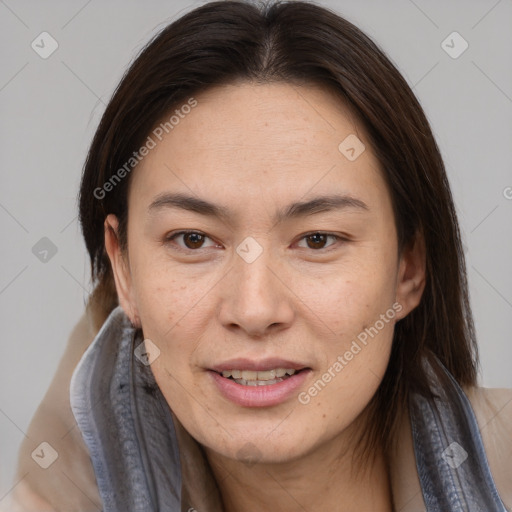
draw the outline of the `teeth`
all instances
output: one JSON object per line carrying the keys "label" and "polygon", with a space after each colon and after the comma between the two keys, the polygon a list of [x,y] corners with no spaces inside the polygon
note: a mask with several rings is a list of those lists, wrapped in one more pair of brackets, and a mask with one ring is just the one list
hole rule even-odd
{"label": "teeth", "polygon": [[[267,371],[261,371],[255,372],[253,373],[257,373],[257,380],[270,380],[275,379],[276,375],[276,370],[271,370]],[[242,377],[248,380],[253,380],[246,377]]]}
{"label": "teeth", "polygon": [[222,376],[226,378],[232,377],[233,379],[237,381],[241,380],[248,385],[263,385],[256,383],[263,381],[268,384],[277,382],[276,378],[280,380],[286,375],[293,375],[297,370],[292,369],[277,368],[279,369],[275,369],[264,371],[232,370],[226,370],[222,372]]}
{"label": "teeth", "polygon": [[248,386],[263,386],[275,384],[284,380],[285,379],[279,378],[278,379],[266,380],[250,380],[250,381],[243,379],[235,379],[235,383]]}

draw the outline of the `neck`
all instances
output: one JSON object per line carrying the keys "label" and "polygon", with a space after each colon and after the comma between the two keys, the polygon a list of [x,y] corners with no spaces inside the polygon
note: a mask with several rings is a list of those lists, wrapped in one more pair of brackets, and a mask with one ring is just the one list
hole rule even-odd
{"label": "neck", "polygon": [[337,438],[312,452],[291,461],[275,463],[261,463],[250,465],[241,461],[224,457],[206,448],[207,457],[219,487],[223,501],[225,512],[261,512],[261,510],[279,510],[285,512],[294,512],[298,510],[335,510],[339,512],[371,511],[376,512],[392,512],[392,499],[389,476],[385,459],[381,450],[377,451],[369,463],[356,471],[353,465],[353,448],[346,448]]}

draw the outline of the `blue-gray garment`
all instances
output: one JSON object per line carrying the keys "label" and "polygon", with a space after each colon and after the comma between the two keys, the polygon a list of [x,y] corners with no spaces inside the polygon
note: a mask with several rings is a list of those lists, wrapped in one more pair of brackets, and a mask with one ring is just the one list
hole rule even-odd
{"label": "blue-gray garment", "polygon": [[[134,351],[143,341],[119,306],[112,312],[74,371],[70,388],[70,398],[72,410],[90,454],[105,512],[182,512],[181,491],[182,486],[179,450],[171,412],[148,366],[135,357]],[[417,467],[427,512],[506,512],[491,475],[476,420],[467,397],[446,369],[443,379],[436,378],[431,366],[426,366],[432,377],[432,389],[439,398],[428,399],[418,394],[410,395],[410,414]]]}

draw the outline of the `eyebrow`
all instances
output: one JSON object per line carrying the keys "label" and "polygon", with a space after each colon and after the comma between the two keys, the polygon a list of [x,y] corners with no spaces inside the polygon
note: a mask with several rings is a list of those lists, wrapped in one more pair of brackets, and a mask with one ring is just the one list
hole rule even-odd
{"label": "eyebrow", "polygon": [[[366,203],[361,200],[349,195],[331,194],[316,197],[306,201],[292,203],[284,208],[278,211],[274,217],[274,222],[279,223],[286,219],[303,217],[314,214],[335,210],[351,210],[368,211],[369,208]],[[229,209],[223,206],[214,204],[200,198],[179,193],[162,193],[157,196],[148,207],[148,213],[153,214],[163,209],[172,208],[176,208],[200,214],[206,216],[215,217],[227,222],[234,216]]]}

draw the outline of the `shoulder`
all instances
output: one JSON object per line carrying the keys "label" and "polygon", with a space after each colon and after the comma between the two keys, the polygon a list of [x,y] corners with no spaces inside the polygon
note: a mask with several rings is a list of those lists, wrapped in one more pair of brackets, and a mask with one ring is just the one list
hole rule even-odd
{"label": "shoulder", "polygon": [[481,433],[492,433],[499,437],[495,439],[512,446],[512,389],[500,388],[466,387],[464,391],[470,402],[474,411]]}
{"label": "shoulder", "polygon": [[[9,512],[26,512],[35,510],[48,511],[59,510],[74,511],[97,510],[101,502],[98,492],[94,473],[88,450],[83,440],[71,410],[69,394],[70,379],[83,354],[95,338],[97,331],[90,310],[86,310],[71,331],[65,350],[52,381],[32,419],[25,437],[18,452],[18,465],[15,479],[18,483],[10,494]],[[58,455],[55,461],[46,469],[41,468],[33,461],[31,453],[44,442],[48,443]]]}
{"label": "shoulder", "polygon": [[512,508],[512,389],[473,387],[468,387],[463,389],[469,399],[476,417],[492,475],[501,498],[510,511]]}
{"label": "shoulder", "polygon": [[54,508],[46,501],[41,498],[39,494],[35,493],[27,483],[23,480],[18,483],[11,493],[5,498],[6,502],[1,501],[0,512],[30,512],[34,511],[43,512],[56,512]]}

